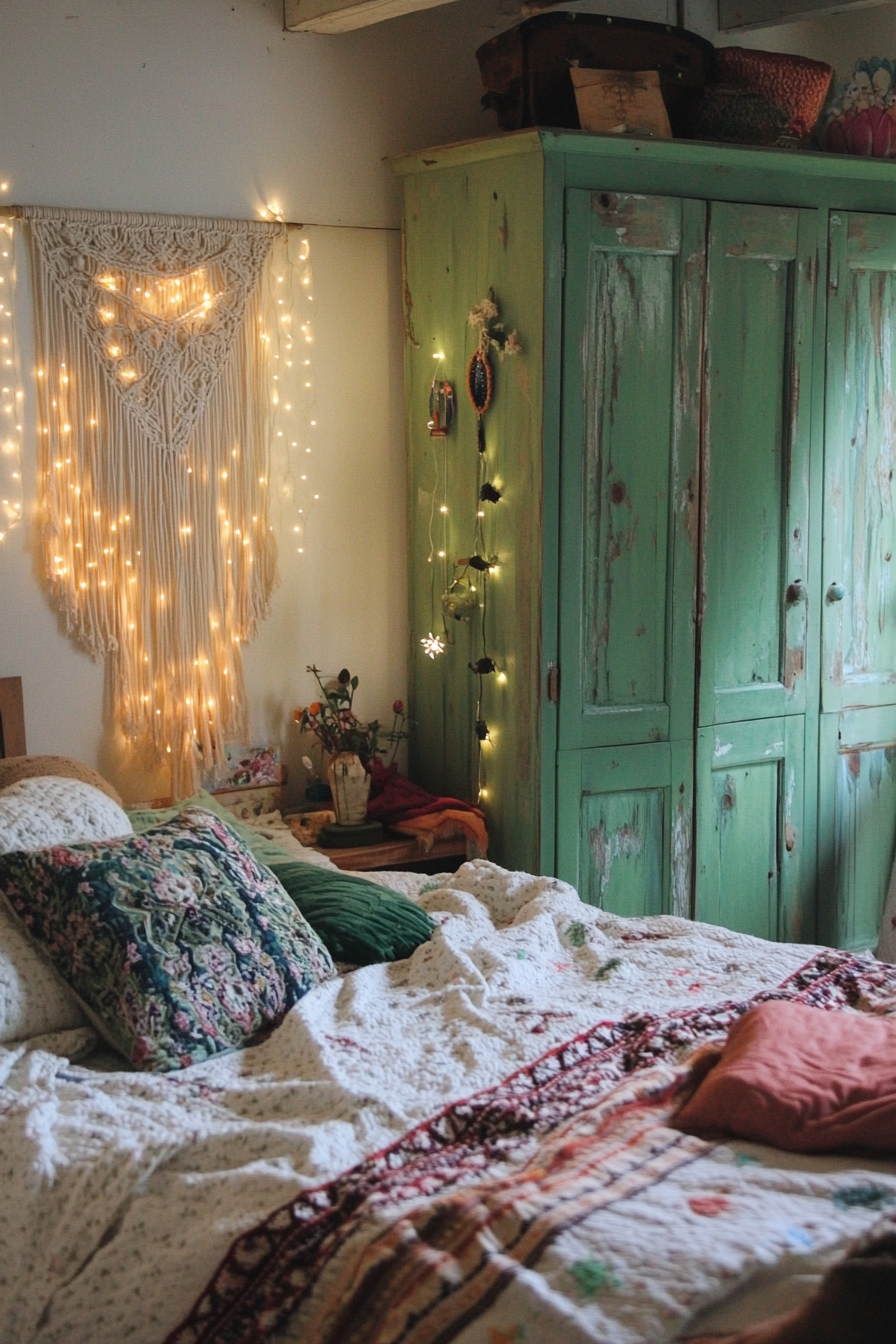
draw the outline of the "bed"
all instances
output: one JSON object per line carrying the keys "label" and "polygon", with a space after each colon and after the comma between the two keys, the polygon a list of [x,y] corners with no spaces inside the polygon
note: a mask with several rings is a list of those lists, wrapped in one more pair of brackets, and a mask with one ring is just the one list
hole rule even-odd
{"label": "bed", "polygon": [[[730,1332],[799,1302],[850,1247],[896,1225],[896,1163],[885,1158],[794,1154],[746,1140],[708,1141],[669,1125],[694,1058],[719,1044],[752,1003],[785,1001],[883,1021],[896,1011],[896,966],[831,949],[771,943],[671,917],[627,921],[583,904],[567,884],[474,860],[452,874],[374,873],[368,878],[428,913],[434,931],[408,958],[330,971],[252,1044],[165,1072],[131,1069],[72,1002],[31,1015],[29,1031],[0,1043],[0,1338],[7,1344],[196,1344],[204,1341],[458,1344],[647,1344]],[[275,815],[253,827],[260,853],[320,867]],[[28,938],[17,947],[53,1002],[59,978]],[[0,944],[18,924],[7,884]],[[0,1007],[20,994],[0,965]],[[30,815],[31,837],[41,840],[43,819]],[[66,812],[66,785],[58,784],[57,805]]]}

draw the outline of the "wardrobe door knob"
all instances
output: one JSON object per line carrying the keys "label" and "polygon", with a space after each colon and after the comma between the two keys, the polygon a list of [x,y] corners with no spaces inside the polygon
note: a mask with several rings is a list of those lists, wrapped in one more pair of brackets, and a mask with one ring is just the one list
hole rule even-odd
{"label": "wardrobe door knob", "polygon": [[830,603],[842,601],[846,594],[846,589],[842,583],[835,581],[829,587],[827,594],[827,598]]}
{"label": "wardrobe door knob", "polygon": [[788,586],[785,596],[786,604],[793,605],[807,600],[807,592],[805,587],[800,580],[796,580]]}

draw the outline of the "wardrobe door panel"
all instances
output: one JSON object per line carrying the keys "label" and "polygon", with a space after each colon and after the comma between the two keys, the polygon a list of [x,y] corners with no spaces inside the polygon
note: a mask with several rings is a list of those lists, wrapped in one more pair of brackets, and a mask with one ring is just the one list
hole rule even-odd
{"label": "wardrobe door panel", "polygon": [[704,725],[801,712],[806,709],[806,678],[811,370],[817,244],[815,211],[714,203],[710,217],[701,512],[702,520],[699,722]]}
{"label": "wardrobe door panel", "polygon": [[896,704],[896,510],[894,506],[894,471],[896,467],[896,217],[836,213],[831,216],[827,362],[823,600],[823,665],[822,706],[825,711]]}
{"label": "wardrobe door panel", "polygon": [[703,277],[704,207],[699,202],[576,190],[568,192],[563,413],[560,648],[563,673],[559,725],[561,749],[668,740],[691,731],[693,698],[693,611],[696,541],[696,460]]}
{"label": "wardrobe door panel", "polygon": [[801,715],[700,729],[697,744],[697,813],[696,918],[767,939],[798,937],[792,927],[800,909],[799,881],[802,851],[804,720]]}
{"label": "wardrobe door panel", "polygon": [[823,715],[821,721],[822,778],[820,795],[819,916],[819,938],[836,946],[853,949],[876,948],[896,847],[896,708],[848,711],[840,715]]}
{"label": "wardrobe door panel", "polygon": [[558,876],[575,886],[584,901],[622,916],[641,916],[671,911],[687,916],[690,912],[690,856],[692,752],[691,742],[636,745],[560,754],[558,780]]}

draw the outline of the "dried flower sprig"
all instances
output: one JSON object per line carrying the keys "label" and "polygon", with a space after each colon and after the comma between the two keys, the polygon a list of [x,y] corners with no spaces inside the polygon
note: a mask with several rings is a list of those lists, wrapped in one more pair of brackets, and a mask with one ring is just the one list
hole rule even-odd
{"label": "dried flower sprig", "polygon": [[356,753],[366,767],[375,755],[388,756],[387,764],[391,764],[401,740],[409,736],[404,726],[407,717],[400,699],[393,703],[393,723],[391,729],[382,729],[378,720],[360,721],[353,709],[353,699],[360,680],[344,668],[335,679],[324,683],[319,669],[313,664],[305,669],[315,677],[321,692],[321,699],[294,710],[294,720],[303,732],[312,732],[331,756],[343,752]]}
{"label": "dried flower sprig", "polygon": [[482,355],[486,355],[490,347],[494,347],[502,359],[504,355],[515,356],[524,352],[516,331],[507,332],[504,323],[498,320],[500,315],[494,292],[490,290],[489,295],[473,307],[468,315],[468,324],[473,328],[479,328],[479,350]]}

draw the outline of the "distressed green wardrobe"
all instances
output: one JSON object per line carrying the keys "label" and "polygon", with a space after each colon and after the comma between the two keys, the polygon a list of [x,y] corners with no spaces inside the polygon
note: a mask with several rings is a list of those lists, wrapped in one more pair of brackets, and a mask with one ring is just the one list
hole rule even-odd
{"label": "distressed green wardrobe", "polygon": [[[476,796],[478,679],[468,667],[486,645],[499,671],[484,678],[480,716],[489,723],[482,764],[493,858],[508,866],[555,874],[575,884],[584,899],[625,915],[675,911],[767,937],[873,946],[896,843],[896,534],[896,164],[540,130],[407,155],[394,163],[404,182],[404,305],[409,468],[412,772],[435,792]],[[464,373],[476,339],[465,315],[491,289],[525,353],[495,365],[495,400],[485,419],[487,472],[504,492],[496,505],[476,500],[476,417],[464,391]],[[419,640],[442,629],[440,597],[455,560],[468,556],[478,508],[498,567],[487,579],[488,606],[469,623],[451,622],[448,650],[431,660]],[[428,399],[435,368],[458,389],[458,418],[447,440],[430,438]]]}

